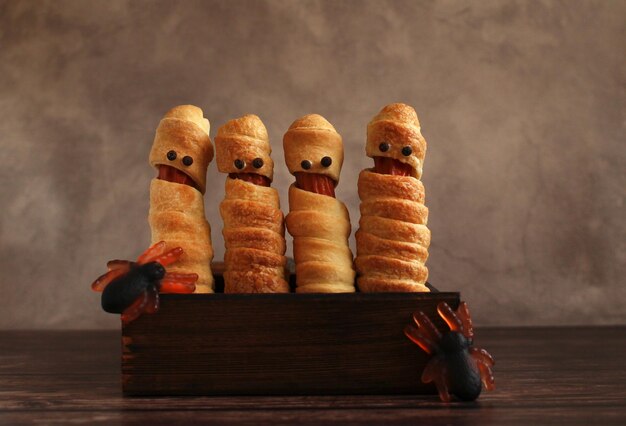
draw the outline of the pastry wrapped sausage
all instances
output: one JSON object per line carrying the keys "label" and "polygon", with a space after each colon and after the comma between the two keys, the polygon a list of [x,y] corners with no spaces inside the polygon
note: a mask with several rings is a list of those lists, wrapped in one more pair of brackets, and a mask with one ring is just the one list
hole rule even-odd
{"label": "pastry wrapped sausage", "polygon": [[177,106],[169,111],[159,123],[150,155],[150,164],[158,169],[158,177],[152,180],[150,188],[150,209],[148,218],[152,233],[152,243],[165,240],[168,250],[175,247],[182,247],[184,252],[179,261],[174,265],[168,268],[168,272],[193,272],[199,276],[196,286],[196,293],[213,293],[214,280],[210,266],[213,255],[210,226],[205,217],[203,197],[206,187],[206,174],[208,166],[213,157],[213,148],[209,135],[210,126],[201,109],[192,105]]}
{"label": "pastry wrapped sausage", "polygon": [[348,245],[348,239],[351,229],[348,211],[344,204],[335,198],[334,189],[338,182],[343,159],[343,147],[341,137],[330,123],[321,116],[314,114],[305,116],[295,121],[284,136],[284,150],[286,163],[290,172],[295,176],[296,182],[289,187],[289,205],[290,211],[286,218],[287,229],[293,237],[293,250],[296,267],[296,291],[302,293],[326,293],[355,292],[354,281],[353,257]]}
{"label": "pastry wrapped sausage", "polygon": [[412,107],[404,104],[392,104],[383,108],[368,124],[366,154],[374,159],[375,167],[361,171],[358,181],[361,217],[356,235],[357,253],[355,264],[358,274],[357,283],[361,292],[424,292],[429,291],[425,284],[428,277],[428,270],[425,264],[428,257],[428,249],[430,242],[430,232],[427,226],[428,210],[424,204],[425,194],[421,178],[426,148],[426,142],[421,133],[417,115]]}
{"label": "pastry wrapped sausage", "polygon": [[289,292],[289,285],[285,278],[285,268],[286,264],[283,215],[280,209],[278,192],[270,186],[273,176],[273,162],[270,156],[271,150],[266,129],[261,120],[255,115],[247,115],[228,122],[219,129],[215,140],[217,153],[216,158],[219,172],[228,173],[225,189],[225,198],[220,205],[220,212],[224,222],[223,233],[226,251],[224,261],[225,265],[224,280],[226,293],[282,293]]}

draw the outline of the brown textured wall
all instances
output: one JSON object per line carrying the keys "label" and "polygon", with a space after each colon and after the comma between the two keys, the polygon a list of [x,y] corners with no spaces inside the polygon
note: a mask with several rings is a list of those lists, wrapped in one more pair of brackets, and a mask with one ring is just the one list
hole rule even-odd
{"label": "brown textured wall", "polygon": [[[344,137],[346,157],[338,195],[350,208],[354,230],[358,222],[357,173],[372,163],[364,154],[365,123],[385,104],[401,100],[416,107],[429,145],[424,174],[433,240],[429,258],[430,282],[444,290],[461,290],[479,324],[551,324],[626,323],[626,243],[624,201],[626,192],[625,107],[626,1],[438,1],[326,1],[147,2],[143,1],[4,1],[0,1],[0,117],[1,177],[0,328],[115,328],[118,320],[100,311],[98,295],[90,291],[89,283],[104,270],[106,259],[135,257],[150,242],[147,221],[149,180],[155,175],[146,162],[158,119],[172,106],[189,102],[203,108],[212,125],[212,135],[227,120],[249,112],[259,114],[266,124],[274,147],[276,179],[285,211],[287,186],[292,180],[285,167],[281,149],[282,134],[294,119],[312,111],[324,115]],[[223,196],[223,178],[212,163],[206,205],[218,259],[224,254],[218,205]]]}

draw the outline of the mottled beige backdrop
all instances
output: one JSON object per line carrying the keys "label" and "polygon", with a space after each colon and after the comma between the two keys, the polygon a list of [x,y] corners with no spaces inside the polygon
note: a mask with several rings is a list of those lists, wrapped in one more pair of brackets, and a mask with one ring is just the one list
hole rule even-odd
{"label": "mottled beige backdrop", "polygon": [[[373,163],[364,155],[365,124],[384,104],[401,101],[416,107],[428,145],[424,174],[433,239],[428,263],[431,283],[443,290],[461,290],[479,325],[626,324],[626,232],[624,200],[626,194],[625,103],[626,2],[622,1],[147,1],[0,1],[0,136],[1,158],[0,328],[117,328],[118,319],[99,310],[99,296],[88,288],[110,258],[133,258],[150,244],[147,220],[149,183],[155,172],[146,164],[154,131],[162,114],[175,105],[190,103],[202,107],[212,124],[211,136],[224,121],[250,112],[260,115],[269,130],[276,163],[275,183],[286,211],[286,191],[292,179],[284,165],[281,137],[294,119],[306,113],[322,113],[344,137],[346,157],[337,196],[349,206],[354,232],[358,221],[357,172]],[[223,177],[212,163],[209,169],[206,208],[218,260],[224,253],[218,204],[223,196]]]}

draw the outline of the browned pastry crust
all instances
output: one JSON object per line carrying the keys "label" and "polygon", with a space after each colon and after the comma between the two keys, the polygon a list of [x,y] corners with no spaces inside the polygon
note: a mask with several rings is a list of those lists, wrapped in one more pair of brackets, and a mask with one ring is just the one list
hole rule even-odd
{"label": "browned pastry crust", "polygon": [[[385,106],[370,122],[367,127],[367,133],[366,154],[370,157],[378,156],[385,157],[390,157],[412,166],[415,178],[420,179],[422,174],[422,166],[426,151],[426,142],[422,135],[419,121],[415,110],[410,106],[398,103]],[[413,153],[407,157],[400,152],[407,146],[411,147]],[[381,152],[379,148],[382,142],[387,142],[390,146],[387,151]]]}
{"label": "browned pastry crust", "polygon": [[253,227],[240,227],[236,228],[227,228],[223,230],[223,234],[225,242],[225,247],[227,250],[237,248],[250,248],[275,253],[284,253],[286,248],[284,237],[278,233],[268,229]]}
{"label": "browned pastry crust", "polygon": [[286,265],[283,216],[279,205],[277,192],[274,188],[261,186],[238,179],[226,178],[226,197],[219,207],[224,223],[223,234],[226,246],[224,279],[225,279],[225,293],[258,293],[289,292],[289,286],[285,278],[284,269]]}
{"label": "browned pastry crust", "polygon": [[[168,268],[169,272],[195,273],[200,276],[196,284],[196,293],[213,293],[214,281],[210,266],[213,255],[213,249],[211,243],[211,229],[205,217],[203,196],[206,186],[206,174],[208,166],[213,157],[213,148],[209,135],[210,125],[200,108],[190,105],[182,105],[169,110],[159,123],[150,155],[150,164],[160,169],[165,166],[178,170],[189,177],[195,184],[195,188],[186,184],[155,178],[151,183],[149,221],[152,233],[152,242],[165,241],[168,249],[182,247],[184,252],[180,260]],[[174,159],[167,155],[172,151],[176,154]]]}
{"label": "browned pastry crust", "polygon": [[[266,203],[246,200],[242,199],[238,200],[226,199],[220,204],[220,212],[224,221],[224,228],[260,228],[267,229],[280,235],[284,235],[283,218],[282,212],[275,207],[273,208]],[[233,179],[229,179],[228,182],[232,181],[240,183],[240,180]]]}
{"label": "browned pastry crust", "polygon": [[[209,130],[210,126],[201,109],[190,104],[176,107],[169,111],[159,123],[151,151],[149,160],[151,165],[155,167],[162,165],[174,167],[189,176],[196,184],[199,190],[204,194],[206,187],[206,175],[208,166],[213,157],[213,148],[209,136]],[[168,160],[167,153],[173,150],[177,154],[175,160]],[[184,165],[183,160],[187,155],[193,159],[192,165]]]}
{"label": "browned pastry crust", "polygon": [[[366,150],[368,157],[388,157],[411,166],[410,176],[377,173],[374,169],[363,170],[359,175],[358,190],[361,200],[359,229],[355,235],[357,246],[356,269],[359,275],[357,280],[361,292],[418,292],[429,291],[425,284],[429,274],[425,264],[430,243],[430,232],[427,227],[428,209],[424,206],[425,192],[420,179],[426,148],[426,142],[420,132],[419,121],[413,108],[403,104],[392,104],[387,106],[369,123]],[[381,151],[382,143],[386,149]]]}
{"label": "browned pastry crust", "polygon": [[[270,182],[273,178],[273,169],[274,165],[271,155],[271,148],[266,128],[258,116],[250,114],[237,119],[231,120],[219,128],[215,138],[218,170],[223,173],[254,173],[269,178]],[[263,165],[259,167],[254,166],[254,159],[260,159]],[[236,168],[235,159],[243,162],[243,168]]]}
{"label": "browned pastry crust", "polygon": [[182,247],[184,252],[179,261],[168,267],[168,272],[197,273],[199,277],[196,286],[196,293],[209,293],[213,291],[214,281],[210,267],[210,263],[213,257],[213,250],[211,244],[211,229],[205,217],[203,198],[201,193],[192,187],[153,178],[150,189],[150,202],[149,221],[152,232],[152,242],[166,241],[168,250],[175,247]]}
{"label": "browned pastry crust", "polygon": [[406,200],[390,198],[382,198],[361,203],[360,210],[362,216],[373,216],[382,217],[417,224],[426,224],[428,217],[428,211],[427,207],[419,203]]}
{"label": "browned pastry crust", "polygon": [[332,197],[302,190],[292,184],[289,189],[289,198],[290,212],[286,218],[287,227],[294,240],[293,250],[296,267],[297,292],[304,293],[328,293],[355,292],[354,284],[355,272],[353,268],[352,253],[348,246],[348,239],[351,229],[348,211],[344,204]]}
{"label": "browned pastry crust", "polygon": [[[290,291],[289,285],[285,278],[285,269],[286,265],[283,214],[280,208],[278,193],[274,188],[263,186],[245,180],[226,177],[225,198],[220,205],[220,211],[224,224],[223,233],[226,251],[224,259],[225,273],[224,271],[225,293],[283,293]],[[230,174],[251,173],[266,177],[271,181],[273,174],[273,162],[270,156],[271,150],[266,130],[260,119],[254,115],[247,115],[228,122],[219,129],[216,138],[217,162],[219,171]]]}
{"label": "browned pastry crust", "polygon": [[398,176],[388,175],[373,172],[371,169],[366,169],[360,172],[358,183],[358,194],[362,201],[370,199],[392,198],[412,201],[423,204],[425,200],[425,191],[422,182],[416,179],[397,179]]}
{"label": "browned pastry crust", "polygon": [[398,220],[381,217],[371,216],[362,216],[359,223],[362,231],[386,240],[405,242],[411,242],[416,243],[426,248],[430,245],[430,232],[426,225],[419,225]]}
{"label": "browned pastry crust", "polygon": [[338,183],[344,156],[342,138],[325,118],[317,114],[309,114],[295,120],[284,135],[283,144],[286,164],[289,170],[296,178],[296,182],[289,189],[289,203],[290,211],[286,218],[286,225],[293,238],[293,252],[295,261],[297,292],[304,293],[326,293],[355,292],[354,279],[353,257],[348,245],[348,240],[351,230],[349,214],[344,204],[334,197],[334,188]]}
{"label": "browned pastry crust", "polygon": [[[328,215],[325,211],[307,210],[302,210],[298,211],[291,211],[286,218],[286,223],[290,234],[295,238],[304,238],[313,236],[315,238],[331,241],[348,238],[351,230],[350,224],[345,221],[342,216]],[[299,190],[295,188],[294,192]]]}
{"label": "browned pastry crust", "polygon": [[424,285],[428,276],[428,272],[426,267],[418,261],[408,261],[376,255],[359,255],[355,260],[357,271],[367,277],[379,277],[399,280],[403,279]]}
{"label": "browned pastry crust", "polygon": [[278,278],[278,271],[266,271],[268,270],[259,271],[252,269],[245,271],[226,271],[224,274],[224,280],[230,282],[226,293],[288,293],[290,290],[289,285],[284,279]]}
{"label": "browned pastry crust", "polygon": [[328,264],[336,261],[338,257],[344,259],[352,261],[352,252],[348,246],[338,245],[334,243],[327,238],[319,237],[311,237],[301,236],[294,239],[294,252],[298,253],[298,259],[300,263],[309,262],[325,262]]}
{"label": "browned pastry crust", "polygon": [[229,249],[225,255],[226,270],[240,270],[249,268],[252,264],[264,268],[276,269],[285,267],[286,263],[286,259],[284,256],[263,250],[253,249],[251,248],[241,247],[239,248]]}
{"label": "browned pastry crust", "polygon": [[[333,126],[324,118],[317,114],[309,114],[293,122],[284,136],[283,143],[286,164],[291,174],[299,172],[315,173],[328,176],[338,184],[340,172],[344,157],[342,139]],[[332,164],[326,168],[321,164],[321,160],[328,155],[332,160]],[[302,169],[302,160],[309,160],[313,166],[309,169]]]}
{"label": "browned pastry crust", "polygon": [[425,286],[408,279],[402,280],[391,279],[387,277],[360,277],[358,280],[358,287],[361,292],[429,292],[430,290]]}
{"label": "browned pastry crust", "polygon": [[370,255],[376,255],[403,260],[418,260],[424,264],[428,257],[428,250],[424,246],[417,243],[385,239],[359,229],[355,234],[355,238],[359,249],[359,256]]}

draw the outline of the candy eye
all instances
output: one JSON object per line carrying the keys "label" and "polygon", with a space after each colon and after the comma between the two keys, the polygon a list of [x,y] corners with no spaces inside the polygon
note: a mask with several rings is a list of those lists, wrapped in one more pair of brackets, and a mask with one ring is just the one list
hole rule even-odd
{"label": "candy eye", "polygon": [[253,167],[258,169],[262,167],[263,167],[264,163],[262,159],[260,158],[255,158],[252,163]]}
{"label": "candy eye", "polygon": [[234,162],[234,166],[238,169],[240,170],[244,168],[245,167],[245,163],[244,161],[240,159],[236,159]]}
{"label": "candy eye", "polygon": [[185,156],[184,158],[183,156],[182,163],[186,166],[191,166],[193,163],[193,158],[190,156]]}
{"label": "candy eye", "polygon": [[390,148],[390,144],[385,142],[384,142],[379,145],[379,150],[382,152],[387,152]]}
{"label": "candy eye", "polygon": [[408,156],[411,155],[412,151],[412,148],[409,146],[404,146],[401,151],[404,156]]}
{"label": "candy eye", "polygon": [[166,155],[168,159],[168,160],[173,161],[177,158],[177,154],[174,150],[170,150]]}
{"label": "candy eye", "polygon": [[332,158],[327,156],[324,156],[321,161],[321,165],[324,167],[329,167],[332,163]]}
{"label": "candy eye", "polygon": [[311,161],[307,160],[303,160],[301,163],[301,165],[302,169],[307,170],[309,170],[312,166],[312,165]]}

